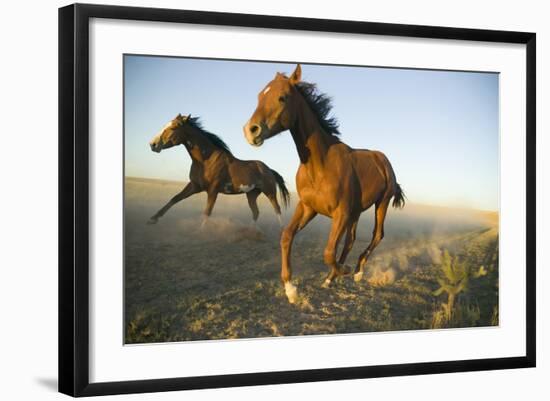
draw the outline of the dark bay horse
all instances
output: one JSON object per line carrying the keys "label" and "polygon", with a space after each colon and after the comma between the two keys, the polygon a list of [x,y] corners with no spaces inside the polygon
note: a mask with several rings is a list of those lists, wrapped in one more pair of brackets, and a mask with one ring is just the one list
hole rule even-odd
{"label": "dark bay horse", "polygon": [[[268,139],[288,129],[295,143],[300,162],[296,177],[296,182],[299,200],[292,219],[283,231],[281,238],[282,268],[281,276],[289,302],[296,303],[297,289],[291,282],[292,269],[290,259],[291,247],[295,234],[302,229],[319,213],[333,219],[328,241],[324,253],[324,260],[330,270],[323,286],[328,287],[334,278],[352,272],[343,265],[355,241],[358,220],[362,212],[375,205],[375,224],[371,242],[360,256],[354,271],[354,280],[361,281],[368,258],[384,236],[384,222],[388,206],[393,197],[393,207],[403,208],[405,201],[404,194],[396,179],[392,166],[382,152],[351,148],[339,139],[338,125],[335,119],[327,117],[331,109],[330,98],[318,92],[313,84],[301,81],[301,68],[298,64],[290,78],[280,73],[259,92],[257,108],[244,127],[245,137],[251,145],[260,146]],[[336,255],[338,244],[345,233],[345,241],[340,257]]]}
{"label": "dark bay horse", "polygon": [[179,114],[168,123],[150,142],[151,149],[157,153],[177,145],[183,144],[187,150],[192,160],[189,177],[190,181],[181,192],[177,194],[149,220],[149,224],[154,224],[174,205],[180,201],[192,195],[203,191],[207,193],[207,202],[201,227],[203,227],[207,219],[211,214],[219,193],[226,194],[246,194],[254,222],[258,219],[259,211],[256,200],[262,192],[270,201],[282,226],[281,211],[276,195],[278,186],[281,200],[286,208],[289,201],[289,193],[281,176],[262,162],[253,160],[247,161],[236,158],[222,139],[204,129],[198,117],[184,116]]}

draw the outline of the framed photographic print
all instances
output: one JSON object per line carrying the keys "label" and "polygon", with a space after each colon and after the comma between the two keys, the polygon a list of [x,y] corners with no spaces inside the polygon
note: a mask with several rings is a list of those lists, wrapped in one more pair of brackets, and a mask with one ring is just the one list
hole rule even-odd
{"label": "framed photographic print", "polygon": [[191,11],[77,4],[59,9],[59,391],[74,396],[83,396],[530,367],[535,366],[535,33],[530,33]]}

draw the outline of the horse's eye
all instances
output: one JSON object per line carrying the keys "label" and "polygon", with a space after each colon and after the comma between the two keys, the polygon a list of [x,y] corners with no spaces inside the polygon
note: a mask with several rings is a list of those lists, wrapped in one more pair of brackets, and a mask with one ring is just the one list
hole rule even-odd
{"label": "horse's eye", "polygon": [[286,100],[286,96],[280,96],[279,98],[279,102],[282,103],[284,103]]}

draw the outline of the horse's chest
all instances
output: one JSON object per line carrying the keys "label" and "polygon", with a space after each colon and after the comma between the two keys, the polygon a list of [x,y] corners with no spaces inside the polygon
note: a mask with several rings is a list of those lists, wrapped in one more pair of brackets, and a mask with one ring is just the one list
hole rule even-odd
{"label": "horse's chest", "polygon": [[206,187],[207,181],[206,177],[205,176],[205,172],[203,167],[197,164],[193,163],[191,167],[189,176],[190,176],[191,181],[192,181],[198,184],[202,187]]}

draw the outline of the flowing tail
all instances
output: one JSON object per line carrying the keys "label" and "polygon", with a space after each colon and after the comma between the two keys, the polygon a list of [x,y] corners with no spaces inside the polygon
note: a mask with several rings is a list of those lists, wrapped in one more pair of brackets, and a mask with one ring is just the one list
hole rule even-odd
{"label": "flowing tail", "polygon": [[405,201],[406,197],[400,185],[396,183],[396,190],[394,196],[394,198],[392,203],[392,207],[402,209],[405,205]]}
{"label": "flowing tail", "polygon": [[270,169],[274,176],[278,187],[279,189],[279,194],[281,201],[283,204],[285,208],[287,208],[289,204],[290,199],[290,195],[288,190],[285,184],[285,182],[282,176],[274,170]]}

